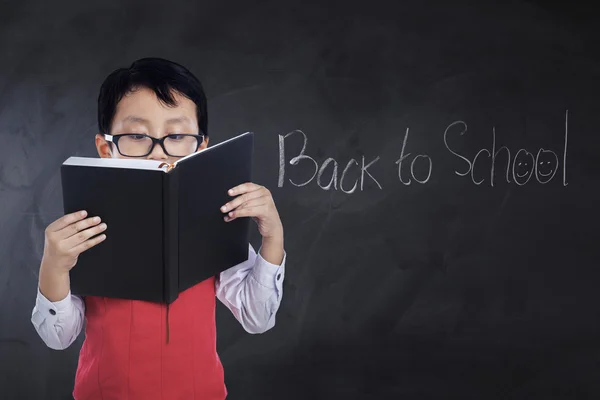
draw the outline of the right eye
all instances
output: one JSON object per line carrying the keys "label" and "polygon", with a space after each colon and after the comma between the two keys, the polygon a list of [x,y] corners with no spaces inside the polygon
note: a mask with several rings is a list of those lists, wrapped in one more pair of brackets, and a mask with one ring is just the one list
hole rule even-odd
{"label": "right eye", "polygon": [[136,135],[135,134],[133,135],[127,136],[132,140],[140,141],[145,139],[145,135],[140,134]]}

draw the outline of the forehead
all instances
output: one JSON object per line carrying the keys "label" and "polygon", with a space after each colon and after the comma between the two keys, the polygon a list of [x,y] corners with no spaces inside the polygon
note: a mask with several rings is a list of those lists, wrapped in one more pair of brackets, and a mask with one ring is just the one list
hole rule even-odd
{"label": "forehead", "polygon": [[181,117],[187,117],[192,123],[197,124],[196,110],[196,106],[194,102],[177,92],[173,92],[173,97],[176,103],[175,107],[168,105],[160,101],[160,100],[152,90],[142,87],[128,93],[118,103],[114,119],[115,122],[134,116],[155,122],[165,120]]}

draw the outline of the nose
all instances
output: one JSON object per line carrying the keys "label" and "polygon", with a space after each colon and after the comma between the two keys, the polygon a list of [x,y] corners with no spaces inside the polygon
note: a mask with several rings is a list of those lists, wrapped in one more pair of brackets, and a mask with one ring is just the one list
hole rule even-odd
{"label": "nose", "polygon": [[154,143],[154,144],[153,148],[151,152],[148,156],[148,159],[155,160],[164,160],[168,159],[168,157],[163,150],[161,145],[158,143]]}

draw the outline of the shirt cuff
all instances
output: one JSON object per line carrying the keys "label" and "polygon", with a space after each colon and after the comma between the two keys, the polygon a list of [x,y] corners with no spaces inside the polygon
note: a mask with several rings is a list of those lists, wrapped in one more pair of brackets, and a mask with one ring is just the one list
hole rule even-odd
{"label": "shirt cuff", "polygon": [[71,295],[71,292],[69,291],[66,297],[60,301],[52,302],[45,297],[41,292],[38,286],[37,304],[37,308],[39,312],[43,315],[47,317],[56,317],[61,316],[65,314],[73,307]]}
{"label": "shirt cuff", "polygon": [[276,288],[281,291],[285,273],[285,264],[287,255],[285,251],[282,263],[279,265],[273,264],[265,260],[261,255],[259,249],[254,267],[252,272],[254,277],[257,282],[266,287],[271,289]]}

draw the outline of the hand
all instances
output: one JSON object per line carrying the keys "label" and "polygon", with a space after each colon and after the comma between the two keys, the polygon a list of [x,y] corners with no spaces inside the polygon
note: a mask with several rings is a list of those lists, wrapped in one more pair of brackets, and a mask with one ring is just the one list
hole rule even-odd
{"label": "hand", "polygon": [[259,231],[264,239],[279,239],[283,240],[283,229],[281,221],[270,191],[266,188],[253,183],[245,183],[229,190],[228,195],[236,197],[232,200],[220,208],[222,212],[227,214],[224,219],[229,222],[241,217],[250,217],[257,223]]}
{"label": "hand", "polygon": [[104,234],[97,236],[107,228],[105,223],[100,224],[100,218],[98,217],[84,219],[87,215],[87,211],[79,211],[79,212],[66,215],[51,223],[47,228],[45,234],[45,243],[42,264],[53,271],[59,273],[68,273],[76,264],[79,255],[83,252],[95,246],[101,242],[107,237]]}

